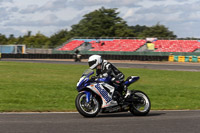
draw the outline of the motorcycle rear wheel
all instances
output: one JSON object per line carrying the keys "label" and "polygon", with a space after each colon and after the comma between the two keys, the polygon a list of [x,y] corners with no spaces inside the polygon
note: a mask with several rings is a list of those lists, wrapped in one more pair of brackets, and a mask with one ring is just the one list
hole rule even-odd
{"label": "motorcycle rear wheel", "polygon": [[75,101],[76,107],[79,113],[85,117],[94,117],[99,113],[100,109],[101,108],[100,103],[96,97],[92,96],[92,98],[91,98],[89,103],[87,103],[86,99],[86,95],[83,91],[81,94],[80,92],[77,96]]}
{"label": "motorcycle rear wheel", "polygon": [[140,100],[138,102],[134,102],[130,109],[130,111],[133,115],[140,116],[144,116],[148,114],[151,108],[151,103],[149,98],[144,92],[137,90],[136,89],[133,93],[133,96],[138,97]]}

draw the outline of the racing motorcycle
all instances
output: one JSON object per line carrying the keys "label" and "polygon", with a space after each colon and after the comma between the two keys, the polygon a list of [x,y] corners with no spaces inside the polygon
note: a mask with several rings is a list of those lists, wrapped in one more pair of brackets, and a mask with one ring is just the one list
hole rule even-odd
{"label": "racing motorcycle", "polygon": [[[79,113],[85,117],[95,117],[99,112],[104,113],[125,112],[126,112],[130,111],[133,115],[140,116],[144,116],[148,114],[150,110],[151,106],[151,104],[150,100],[147,95],[143,92],[138,90],[130,90],[127,88],[128,89],[126,93],[118,93],[118,91],[116,91],[116,86],[111,83],[111,77],[98,78],[94,76],[90,77],[95,72],[91,69],[87,69],[82,75],[80,79],[77,84],[77,90],[79,93],[76,98],[75,103],[77,109]],[[125,80],[123,84],[127,87],[131,84],[139,80],[139,76],[130,76]],[[119,101],[120,98],[122,98],[120,102]]]}

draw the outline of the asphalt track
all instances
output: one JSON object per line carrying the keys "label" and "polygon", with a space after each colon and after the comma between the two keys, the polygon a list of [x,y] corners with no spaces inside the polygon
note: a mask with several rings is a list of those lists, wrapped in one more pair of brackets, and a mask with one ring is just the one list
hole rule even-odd
{"label": "asphalt track", "polygon": [[124,113],[103,114],[99,114],[96,118],[83,118],[80,114],[76,113],[0,113],[0,132],[3,133],[199,133],[200,129],[200,111],[151,111],[148,116],[138,117],[134,116],[128,112]]}
{"label": "asphalt track", "polygon": [[[153,133],[200,133],[200,110],[195,111],[152,111],[146,116],[140,117],[134,116],[128,112],[126,113],[100,114],[94,118],[83,118],[80,114],[76,113],[0,113],[0,133],[103,133]],[[115,62],[113,63],[118,67],[140,68],[151,69],[172,70],[181,71],[200,71],[200,66],[198,62],[197,64],[191,63],[192,64],[184,63],[162,63],[148,62],[150,63],[142,62],[127,62],[123,63]],[[29,60],[17,59],[19,60],[11,59],[3,59],[2,61],[32,62],[39,63],[45,63],[68,64],[74,64],[87,65],[87,63],[85,62],[76,63],[72,61],[54,60]]]}
{"label": "asphalt track", "polygon": [[[187,71],[200,71],[200,63],[187,63],[169,62],[150,62],[132,61],[109,61],[112,62],[115,66],[119,67],[132,68],[138,68],[151,69],[164,70]],[[74,62],[71,60],[42,60],[24,59],[2,59],[2,61],[6,61],[23,62],[27,62],[42,63],[59,64],[75,64],[84,65],[88,65],[86,61],[85,60],[82,62]]]}

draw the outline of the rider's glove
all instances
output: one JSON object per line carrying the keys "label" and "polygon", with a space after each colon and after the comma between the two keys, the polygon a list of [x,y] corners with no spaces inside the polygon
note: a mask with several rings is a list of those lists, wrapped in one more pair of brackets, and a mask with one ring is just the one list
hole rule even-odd
{"label": "rider's glove", "polygon": [[92,76],[91,79],[92,80],[96,81],[97,77],[96,76]]}

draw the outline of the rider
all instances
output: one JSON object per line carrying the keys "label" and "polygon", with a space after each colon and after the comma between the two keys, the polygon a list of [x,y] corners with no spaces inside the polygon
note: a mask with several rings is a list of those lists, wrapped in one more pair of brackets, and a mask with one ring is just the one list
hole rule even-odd
{"label": "rider", "polygon": [[90,68],[92,69],[96,69],[96,76],[100,77],[101,78],[111,76],[111,80],[114,85],[116,86],[117,90],[120,94],[121,95],[120,98],[122,95],[123,90],[126,94],[127,90],[126,86],[124,86],[124,74],[118,70],[115,66],[106,60],[103,60],[101,56],[99,55],[93,55],[89,57],[88,62]]}

